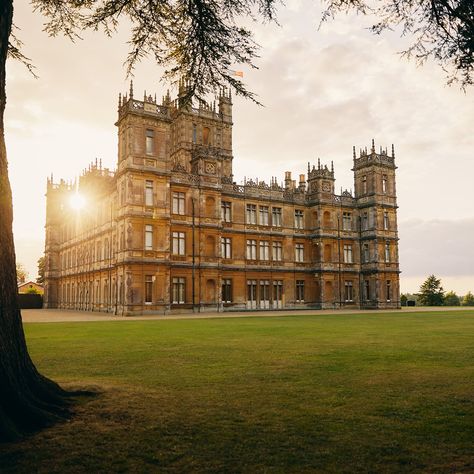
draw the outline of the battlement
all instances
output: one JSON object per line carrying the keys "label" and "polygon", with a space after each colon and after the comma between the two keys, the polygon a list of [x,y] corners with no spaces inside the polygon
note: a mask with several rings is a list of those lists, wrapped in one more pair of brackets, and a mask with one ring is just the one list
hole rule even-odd
{"label": "battlement", "polygon": [[372,139],[372,145],[369,153],[367,147],[359,150],[359,157],[356,156],[355,145],[353,148],[353,154],[354,166],[353,170],[360,169],[374,164],[378,164],[386,166],[391,168],[396,169],[395,162],[395,158],[394,145],[392,144],[391,157],[388,153],[387,148],[383,149],[380,145],[379,153],[376,152],[374,139]]}

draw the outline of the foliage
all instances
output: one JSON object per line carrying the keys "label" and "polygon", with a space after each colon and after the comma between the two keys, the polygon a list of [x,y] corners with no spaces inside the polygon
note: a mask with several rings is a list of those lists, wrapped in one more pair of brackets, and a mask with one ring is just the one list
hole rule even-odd
{"label": "foliage", "polygon": [[441,285],[441,280],[435,277],[435,275],[430,275],[421,286],[418,295],[418,301],[420,305],[425,306],[439,306],[443,304],[444,298],[444,291]]}
{"label": "foliage", "polygon": [[36,279],[36,283],[43,285],[45,280],[45,256],[43,256],[39,258],[37,262],[38,266],[38,276]]}
{"label": "foliage", "polygon": [[28,288],[26,292],[28,294],[38,294],[38,290],[36,288],[32,287],[30,288]]}
{"label": "foliage", "polygon": [[353,10],[363,14],[371,14],[376,18],[371,30],[376,34],[395,29],[400,30],[402,35],[412,37],[412,44],[402,53],[408,57],[412,57],[419,63],[423,63],[428,59],[434,59],[444,68],[448,75],[448,82],[459,80],[462,86],[472,85],[474,80],[474,0],[380,0],[376,2],[369,0],[323,0],[328,5],[323,20],[333,16],[337,13]]}
{"label": "foliage", "polygon": [[474,306],[474,296],[470,291],[463,297],[462,301],[462,305],[465,306]]}
{"label": "foliage", "polygon": [[129,44],[130,48],[126,63],[128,72],[132,72],[136,64],[145,57],[151,56],[157,64],[165,67],[164,79],[175,84],[183,77],[188,85],[188,99],[195,95],[199,98],[229,85],[240,95],[255,100],[255,96],[245,88],[243,82],[237,79],[233,70],[236,65],[254,66],[253,61],[257,56],[258,47],[249,28],[243,26],[242,18],[246,17],[254,20],[258,17],[265,21],[274,20],[274,5],[277,0],[195,0],[102,0],[98,2],[70,0],[61,2],[52,2],[44,0],[33,0],[32,4],[47,20],[45,31],[52,36],[63,34],[72,39],[79,38],[82,31],[89,29],[97,30],[101,29],[108,35],[113,34],[120,22],[131,25]]}
{"label": "foliage", "polygon": [[403,306],[407,306],[407,299],[408,301],[407,295],[402,293],[400,296],[400,305]]}
{"label": "foliage", "polygon": [[25,268],[24,267],[21,263],[17,263],[16,266],[17,282],[20,284],[24,284],[27,279],[29,275]]}
{"label": "foliage", "polygon": [[460,298],[455,292],[451,291],[445,294],[443,305],[448,306],[460,306],[461,303]]}

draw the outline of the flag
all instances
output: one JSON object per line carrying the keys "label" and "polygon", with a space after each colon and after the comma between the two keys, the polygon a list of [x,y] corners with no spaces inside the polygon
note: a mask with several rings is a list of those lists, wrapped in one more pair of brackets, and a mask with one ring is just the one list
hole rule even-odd
{"label": "flag", "polygon": [[230,74],[236,76],[243,78],[243,71],[241,71],[229,70]]}

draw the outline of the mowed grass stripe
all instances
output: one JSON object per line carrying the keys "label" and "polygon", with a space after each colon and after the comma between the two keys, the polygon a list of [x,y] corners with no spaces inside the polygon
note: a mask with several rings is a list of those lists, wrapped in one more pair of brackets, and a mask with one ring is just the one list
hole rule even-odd
{"label": "mowed grass stripe", "polygon": [[27,472],[28,462],[34,460],[39,472],[84,472],[88,470],[115,472],[263,472],[430,472],[474,472],[473,448],[474,432],[474,310],[442,313],[369,313],[365,314],[264,317],[77,323],[25,324],[30,352],[40,371],[66,385],[102,387],[103,393],[93,401],[82,401],[76,418],[70,423],[52,428],[17,447],[1,450],[0,464],[15,472]]}

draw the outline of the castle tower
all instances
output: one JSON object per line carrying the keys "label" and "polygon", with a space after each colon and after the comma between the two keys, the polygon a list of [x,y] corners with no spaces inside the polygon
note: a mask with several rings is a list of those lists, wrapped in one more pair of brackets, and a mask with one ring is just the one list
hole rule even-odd
{"label": "castle tower", "polygon": [[356,156],[355,147],[353,151],[354,167],[355,196],[359,210],[359,219],[361,270],[360,304],[364,307],[395,308],[400,307],[399,296],[399,269],[398,246],[396,186],[395,177],[396,166],[393,145],[391,155],[384,149],[380,148],[377,153],[373,139],[370,151],[360,150],[359,157]]}

